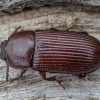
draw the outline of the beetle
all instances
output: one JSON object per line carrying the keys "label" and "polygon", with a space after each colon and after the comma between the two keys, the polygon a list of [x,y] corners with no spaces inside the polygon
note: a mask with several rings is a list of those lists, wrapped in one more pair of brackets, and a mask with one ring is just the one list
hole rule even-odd
{"label": "beetle", "polygon": [[[95,38],[91,36],[86,32],[80,32],[65,30],[66,31],[61,31],[56,29],[42,30],[35,30],[37,31],[29,30],[24,30],[18,31],[19,27],[13,32],[13,34],[9,36],[8,40],[1,42],[0,49],[0,59],[5,61],[7,65],[7,72],[6,79],[8,82],[8,78],[9,66],[10,66],[14,68],[22,70],[21,71],[21,77],[28,69],[29,68],[33,68],[31,69],[39,71],[42,76],[45,80],[53,81],[57,81],[64,89],[65,87],[59,82],[61,81],[57,80],[55,76],[54,77],[46,78],[46,72],[63,73],[69,74],[73,74],[79,77],[80,78],[85,77],[85,75],[96,70],[100,68],[100,41]],[[14,79],[18,79],[20,78],[16,78]]]}

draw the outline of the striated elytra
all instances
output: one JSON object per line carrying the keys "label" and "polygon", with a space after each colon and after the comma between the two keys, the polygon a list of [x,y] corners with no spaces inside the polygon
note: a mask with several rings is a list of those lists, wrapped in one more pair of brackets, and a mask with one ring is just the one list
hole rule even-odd
{"label": "striated elytra", "polygon": [[[45,30],[31,31],[33,30],[26,30],[16,31],[19,29],[17,28],[13,34],[9,36],[8,40],[6,40],[1,43],[0,50],[0,59],[4,60],[7,64],[7,74],[6,79],[8,82],[8,76],[9,66],[14,67],[12,68],[20,69],[21,71],[21,77],[28,69],[29,68],[33,68],[31,69],[39,71],[42,76],[45,80],[54,81],[56,80],[63,88],[65,87],[54,77],[46,78],[46,72],[64,73],[69,74],[74,74],[78,76],[79,78],[83,77],[88,73],[92,72],[96,70],[100,67],[100,42],[95,38],[91,36],[86,32],[65,31],[60,31],[55,29]],[[19,77],[12,80],[13,82],[15,79],[19,79]]]}

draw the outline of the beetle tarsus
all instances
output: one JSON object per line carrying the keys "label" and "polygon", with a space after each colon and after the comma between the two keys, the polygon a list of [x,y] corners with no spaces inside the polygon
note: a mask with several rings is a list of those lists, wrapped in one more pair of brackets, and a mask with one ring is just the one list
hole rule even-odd
{"label": "beetle tarsus", "polygon": [[50,81],[55,81],[60,85],[61,85],[63,89],[65,89],[64,84],[63,86],[59,80],[57,80],[55,76],[48,78],[46,78],[46,72],[40,71],[39,71],[42,76],[43,79]]}
{"label": "beetle tarsus", "polygon": [[46,80],[51,81],[55,81],[60,85],[61,85],[63,89],[65,89],[64,85],[62,85],[60,81],[55,78],[57,77],[54,76],[49,78],[43,78]]}
{"label": "beetle tarsus", "polygon": [[21,70],[21,75],[17,78],[13,78],[11,81],[11,83],[15,81],[20,79],[27,70]]}
{"label": "beetle tarsus", "polygon": [[13,78],[12,80],[11,78],[11,83],[12,83],[20,78]]}

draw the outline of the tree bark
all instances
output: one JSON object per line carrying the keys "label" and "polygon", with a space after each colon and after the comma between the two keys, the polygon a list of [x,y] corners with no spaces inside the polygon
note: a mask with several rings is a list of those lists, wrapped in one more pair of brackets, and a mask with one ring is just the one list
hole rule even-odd
{"label": "tree bark", "polygon": [[79,5],[89,7],[87,6],[92,6],[92,8],[88,10],[96,11],[94,12],[99,12],[100,10],[100,1],[98,0],[1,0],[0,3],[0,16],[10,15],[25,11],[31,10],[33,9],[37,9],[43,6],[58,5],[58,6],[61,5],[65,5],[63,6],[72,4],[75,5]]}
{"label": "tree bark", "polygon": [[[54,76],[56,76],[58,80],[60,80],[63,85],[64,85],[66,89],[64,90],[58,83],[54,82],[50,82],[42,79],[38,71],[34,71],[31,69],[28,70],[20,80],[16,81],[11,84],[10,81],[11,79],[19,76],[20,74],[20,70],[17,70],[10,67],[9,76],[9,82],[5,82],[6,77],[6,64],[1,59],[0,61],[0,100],[100,100],[100,69],[94,72],[87,74],[87,75],[84,79],[80,79],[74,75],[68,74],[51,73],[47,73],[47,77]],[[23,30],[24,28],[25,30],[29,29],[34,30],[41,29],[56,28],[60,30],[65,30],[71,26],[75,25],[74,26],[71,30],[75,30],[79,31],[79,29],[85,31],[86,31],[91,35],[99,39],[100,41],[100,27],[99,29],[100,23],[100,15],[98,12],[92,11],[91,7],[89,7],[78,5],[68,4],[65,6],[60,5],[58,6],[53,6],[47,7],[47,6],[32,10],[27,12],[24,12],[10,16],[6,15],[6,16],[0,18],[0,41],[6,40],[14,31],[16,27],[21,26]]]}

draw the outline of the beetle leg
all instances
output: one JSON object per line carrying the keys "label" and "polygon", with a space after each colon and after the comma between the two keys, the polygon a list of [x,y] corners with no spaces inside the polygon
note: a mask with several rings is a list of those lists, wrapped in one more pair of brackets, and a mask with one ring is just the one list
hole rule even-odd
{"label": "beetle leg", "polygon": [[11,83],[21,78],[23,75],[27,70],[21,70],[21,75],[17,78],[12,79],[11,82]]}
{"label": "beetle leg", "polygon": [[70,26],[72,27],[67,28],[67,32],[68,31],[74,26]]}
{"label": "beetle leg", "polygon": [[19,27],[15,28],[15,32],[14,30],[13,34],[17,32],[21,27],[22,26],[17,26]]}
{"label": "beetle leg", "polygon": [[28,70],[21,70],[21,74],[20,77],[24,76],[22,75]]}
{"label": "beetle leg", "polygon": [[56,77],[55,76],[48,78],[46,78],[46,72],[40,71],[39,71],[42,76],[43,79],[50,81],[54,81],[59,82],[57,83],[63,87],[63,89],[65,89],[64,85],[62,85],[60,81],[56,79]]}
{"label": "beetle leg", "polygon": [[9,66],[7,64],[6,76],[6,82],[8,82],[9,72]]}
{"label": "beetle leg", "polygon": [[60,31],[54,28],[51,28],[48,30],[53,31]]}
{"label": "beetle leg", "polygon": [[[78,28],[77,28],[80,32],[77,33],[89,34],[87,32]],[[74,26],[70,26],[72,27],[67,28],[67,32],[68,31]]]}
{"label": "beetle leg", "polygon": [[87,75],[85,74],[73,74],[79,77],[79,78],[83,78]]}

